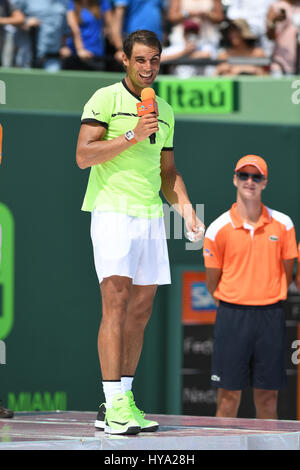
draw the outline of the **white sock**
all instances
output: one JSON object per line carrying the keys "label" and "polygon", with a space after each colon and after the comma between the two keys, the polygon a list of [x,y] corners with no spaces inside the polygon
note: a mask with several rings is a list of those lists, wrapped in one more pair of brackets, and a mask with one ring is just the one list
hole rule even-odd
{"label": "white sock", "polygon": [[112,399],[115,394],[122,393],[121,382],[122,381],[104,381],[102,382],[106,403],[106,407],[108,408],[112,407]]}
{"label": "white sock", "polygon": [[121,378],[121,382],[122,392],[125,393],[130,390],[130,392],[132,388],[132,384],[134,377],[132,376],[122,376]]}

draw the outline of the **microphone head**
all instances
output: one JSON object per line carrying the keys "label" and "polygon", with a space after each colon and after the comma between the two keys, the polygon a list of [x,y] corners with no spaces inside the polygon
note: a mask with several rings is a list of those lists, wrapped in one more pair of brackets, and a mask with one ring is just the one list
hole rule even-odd
{"label": "microphone head", "polygon": [[153,88],[143,88],[141,92],[141,100],[144,101],[148,100],[149,99],[154,99],[155,101],[155,92]]}

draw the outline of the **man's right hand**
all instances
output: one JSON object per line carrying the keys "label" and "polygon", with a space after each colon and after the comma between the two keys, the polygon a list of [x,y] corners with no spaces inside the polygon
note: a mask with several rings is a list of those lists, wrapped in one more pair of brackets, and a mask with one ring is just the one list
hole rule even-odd
{"label": "man's right hand", "polygon": [[147,114],[141,117],[140,118],[136,127],[134,130],[135,138],[138,142],[142,141],[146,139],[151,135],[154,133],[158,132],[159,129],[158,124],[158,120],[156,114],[152,113],[151,114]]}

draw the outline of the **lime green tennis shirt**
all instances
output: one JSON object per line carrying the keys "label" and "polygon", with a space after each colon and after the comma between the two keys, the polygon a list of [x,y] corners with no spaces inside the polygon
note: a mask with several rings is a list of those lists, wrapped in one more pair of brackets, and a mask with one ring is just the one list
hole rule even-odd
{"label": "lime green tennis shirt", "polygon": [[[163,216],[162,202],[159,193],[161,187],[160,164],[162,150],[173,150],[174,120],[173,110],[164,100],[157,96],[159,129],[156,135],[156,144],[150,144],[149,138],[132,146],[109,161],[91,167],[87,188],[82,207],[83,211],[91,211],[95,210],[121,212],[134,216],[151,218]],[[138,122],[137,109],[136,105],[141,99],[127,87],[125,80],[121,82],[97,90],[84,107],[81,123],[95,122],[106,128],[105,140],[111,140],[135,128]]]}

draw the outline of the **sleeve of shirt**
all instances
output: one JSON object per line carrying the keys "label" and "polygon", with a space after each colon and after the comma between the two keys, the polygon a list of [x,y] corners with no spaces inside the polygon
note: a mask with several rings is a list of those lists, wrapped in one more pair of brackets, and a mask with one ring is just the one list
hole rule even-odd
{"label": "sleeve of shirt", "polygon": [[12,1],[8,2],[12,11],[15,10],[20,10],[24,13],[25,8],[23,0],[10,0]]}
{"label": "sleeve of shirt", "polygon": [[111,113],[112,103],[112,95],[104,89],[98,89],[93,95],[86,104],[83,111],[81,118],[81,123],[95,122],[104,127],[108,128],[112,112]]}
{"label": "sleeve of shirt", "polygon": [[298,252],[296,238],[295,230],[294,226],[291,221],[292,226],[287,228],[284,234],[284,237],[282,247],[282,251],[281,255],[282,259],[289,259],[298,258]]}
{"label": "sleeve of shirt", "polygon": [[210,227],[208,227],[206,234],[204,239],[203,250],[204,263],[206,268],[218,268],[223,269],[223,256],[224,250],[222,246],[221,239],[217,234],[215,238],[210,237]]}
{"label": "sleeve of shirt", "polygon": [[114,0],[114,6],[117,7],[127,7],[129,2],[129,0]]}
{"label": "sleeve of shirt", "polygon": [[75,9],[74,1],[72,0],[68,0],[67,9],[69,11],[74,11]]}
{"label": "sleeve of shirt", "polygon": [[111,1],[109,0],[101,0],[100,3],[101,11],[104,13],[112,9]]}
{"label": "sleeve of shirt", "polygon": [[4,0],[4,12],[3,16],[6,17],[10,17],[12,13],[15,9],[13,6],[12,2],[10,0],[6,0],[5,2]]}

